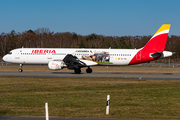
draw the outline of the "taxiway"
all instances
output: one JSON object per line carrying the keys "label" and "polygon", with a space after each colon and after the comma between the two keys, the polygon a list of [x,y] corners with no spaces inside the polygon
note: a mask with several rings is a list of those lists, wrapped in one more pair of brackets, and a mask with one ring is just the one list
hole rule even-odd
{"label": "taxiway", "polygon": [[145,79],[180,79],[180,73],[127,73],[113,72],[109,73],[101,72],[94,72],[90,74],[87,73],[75,74],[72,72],[26,72],[26,71],[21,73],[14,71],[0,71],[0,76],[18,77],[62,77],[79,78],[125,78],[140,79],[138,78]]}

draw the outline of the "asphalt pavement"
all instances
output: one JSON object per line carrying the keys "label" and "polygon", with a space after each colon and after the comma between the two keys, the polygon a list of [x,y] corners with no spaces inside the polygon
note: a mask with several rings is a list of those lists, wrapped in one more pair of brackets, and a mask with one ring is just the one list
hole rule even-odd
{"label": "asphalt pavement", "polygon": [[116,72],[111,73],[107,72],[109,73],[96,72],[90,73],[85,73],[85,72],[80,74],[76,74],[72,72],[28,72],[26,71],[21,73],[14,71],[0,71],[0,76],[4,76],[19,77],[62,77],[79,78],[128,78],[137,79],[141,78],[142,79],[180,79],[180,73],[118,73],[120,72],[114,73]]}

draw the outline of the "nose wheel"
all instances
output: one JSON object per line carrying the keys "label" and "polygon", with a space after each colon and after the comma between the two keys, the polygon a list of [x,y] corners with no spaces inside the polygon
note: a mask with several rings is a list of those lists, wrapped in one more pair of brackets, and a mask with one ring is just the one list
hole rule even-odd
{"label": "nose wheel", "polygon": [[20,64],[20,69],[18,70],[20,73],[23,72],[22,68],[23,64]]}
{"label": "nose wheel", "polygon": [[20,73],[24,71],[21,69],[18,70]]}

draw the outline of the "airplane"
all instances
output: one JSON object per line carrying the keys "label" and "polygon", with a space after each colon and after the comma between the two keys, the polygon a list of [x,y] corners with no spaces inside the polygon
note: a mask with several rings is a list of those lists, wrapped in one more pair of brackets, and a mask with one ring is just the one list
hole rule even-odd
{"label": "airplane", "polygon": [[171,24],[163,24],[158,30],[151,38],[145,46],[139,49],[96,49],[90,48],[86,49],[82,48],[19,48],[11,50],[8,54],[6,54],[3,58],[4,61],[10,63],[20,64],[20,67],[19,72],[23,72],[22,66],[25,64],[44,64],[48,65],[49,69],[52,70],[60,70],[64,68],[67,68],[74,71],[77,75],[81,73],[81,68],[86,67],[87,67],[86,72],[88,73],[92,73],[92,69],[90,68],[91,66],[104,65],[108,66],[111,65],[122,66],[127,65],[131,65],[148,62],[171,56],[173,55],[173,52],[168,51],[164,51],[167,39]]}

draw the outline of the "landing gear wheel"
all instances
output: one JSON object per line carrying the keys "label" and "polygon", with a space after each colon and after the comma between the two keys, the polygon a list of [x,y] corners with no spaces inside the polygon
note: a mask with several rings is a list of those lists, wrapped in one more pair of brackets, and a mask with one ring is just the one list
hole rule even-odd
{"label": "landing gear wheel", "polygon": [[20,73],[24,71],[21,69],[18,70]]}
{"label": "landing gear wheel", "polygon": [[81,73],[81,69],[75,69],[74,72],[75,70],[75,74],[80,74]]}
{"label": "landing gear wheel", "polygon": [[22,68],[23,64],[20,64],[20,69],[17,71],[22,72],[23,72]]}
{"label": "landing gear wheel", "polygon": [[92,73],[92,69],[88,67],[86,70],[86,73]]}

